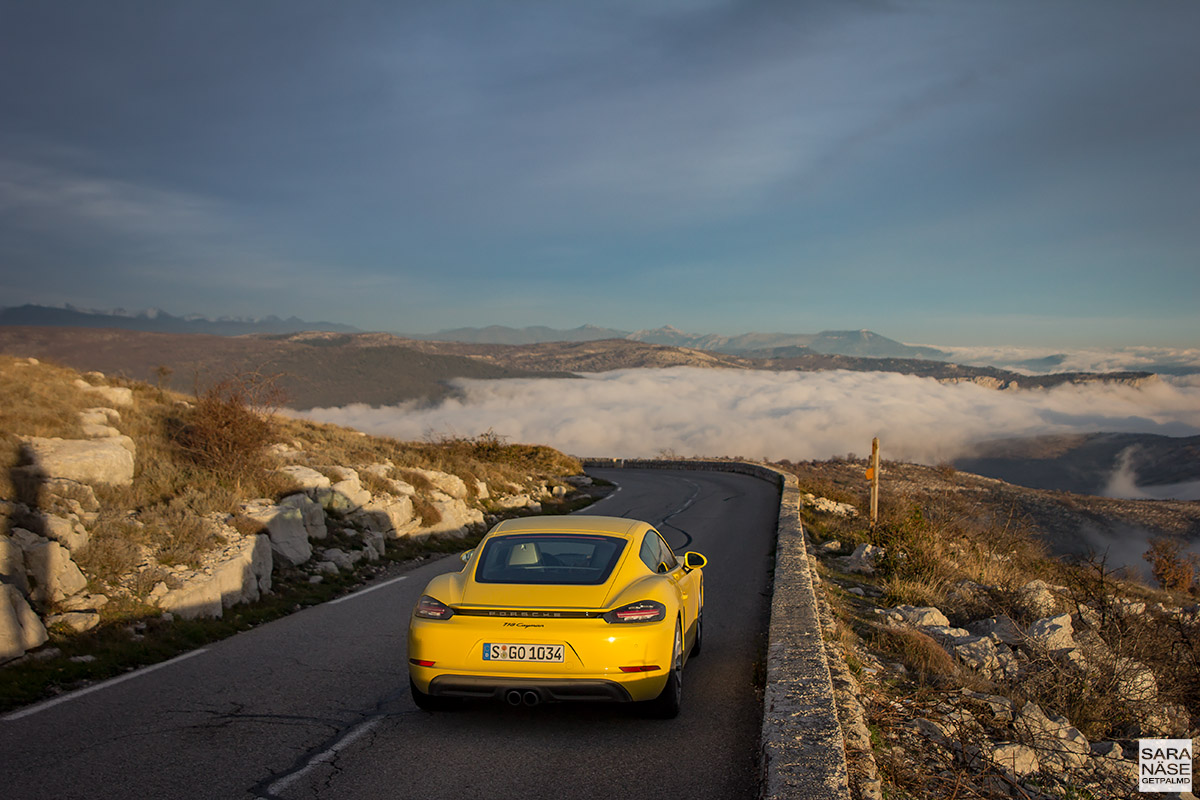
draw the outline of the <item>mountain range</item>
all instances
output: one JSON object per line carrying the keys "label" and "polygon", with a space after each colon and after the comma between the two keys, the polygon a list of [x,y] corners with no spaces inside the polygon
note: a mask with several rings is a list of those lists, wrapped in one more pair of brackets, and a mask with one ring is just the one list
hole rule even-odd
{"label": "mountain range", "polygon": [[[733,336],[688,333],[671,326],[632,332],[585,325],[574,329],[555,329],[541,326],[521,328],[494,326],[443,330],[430,335],[408,338],[476,344],[498,344],[523,345],[556,342],[578,342],[619,339],[652,344],[756,357],[786,357],[798,355],[797,348],[801,348],[809,353],[879,358],[898,358],[944,360],[949,358],[949,354],[936,348],[906,345],[868,330],[842,331],[824,331],[816,334],[750,333]],[[774,352],[789,348],[790,353]]]}
{"label": "mountain range", "polygon": [[69,305],[54,307],[29,304],[15,307],[0,308],[0,326],[33,326],[107,328],[148,332],[204,334],[224,336],[233,336],[257,333],[292,333],[310,330],[341,332],[359,332],[352,326],[329,322],[315,322],[305,321],[293,316],[284,320],[274,315],[259,318],[239,317],[223,317],[212,319],[198,315],[175,316],[157,309],[130,312],[123,309],[107,310],[85,309]]}
{"label": "mountain range", "polygon": [[[751,333],[734,336],[687,333],[671,326],[633,332],[590,325],[569,329],[558,329],[542,326],[519,328],[493,325],[481,328],[468,327],[443,330],[433,334],[395,334],[405,339],[473,344],[530,345],[558,342],[585,342],[615,339],[728,354],[770,358],[812,354],[839,355],[863,357],[946,360],[950,355],[935,348],[906,345],[868,330],[848,331],[825,331],[815,334]],[[195,333],[226,336],[254,334],[286,334],[314,331],[362,334],[363,330],[343,323],[305,321],[296,317],[221,317],[213,319],[199,315],[176,316],[158,309],[139,311],[86,309],[70,305],[56,307],[29,304],[0,309],[0,326],[39,326],[105,328],[164,333]]]}

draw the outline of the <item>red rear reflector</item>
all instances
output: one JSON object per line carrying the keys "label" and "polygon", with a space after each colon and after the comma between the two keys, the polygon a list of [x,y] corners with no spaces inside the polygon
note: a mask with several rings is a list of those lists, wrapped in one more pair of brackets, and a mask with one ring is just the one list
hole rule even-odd
{"label": "red rear reflector", "polygon": [[410,664],[423,667],[433,667],[436,662],[429,660],[424,660],[409,658]]}
{"label": "red rear reflector", "polygon": [[630,673],[656,671],[660,669],[660,667],[656,665],[639,665],[635,666],[624,666],[620,667],[621,672]]}

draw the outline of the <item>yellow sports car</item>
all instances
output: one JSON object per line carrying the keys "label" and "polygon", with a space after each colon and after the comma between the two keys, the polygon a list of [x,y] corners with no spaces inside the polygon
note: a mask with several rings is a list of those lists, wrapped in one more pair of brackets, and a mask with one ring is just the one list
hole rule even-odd
{"label": "yellow sports car", "polygon": [[621,518],[576,515],[508,520],[497,524],[473,551],[463,554],[464,569],[431,579],[411,616],[408,645],[411,694],[417,706],[430,711],[465,698],[499,698],[513,705],[570,700],[644,702],[654,715],[671,718],[680,712],[683,664],[701,650],[705,557],[692,551],[678,559],[661,535],[647,523]]}

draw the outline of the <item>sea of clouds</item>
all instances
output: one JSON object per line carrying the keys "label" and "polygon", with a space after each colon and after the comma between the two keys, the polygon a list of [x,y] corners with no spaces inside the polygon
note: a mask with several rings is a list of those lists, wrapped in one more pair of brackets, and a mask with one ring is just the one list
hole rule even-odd
{"label": "sea of clouds", "polygon": [[650,457],[666,454],[804,460],[870,452],[872,437],[880,437],[885,458],[935,464],[970,454],[972,443],[995,438],[1069,432],[1131,432],[1183,436],[1200,434],[1200,376],[1158,380],[1140,388],[1115,384],[1069,385],[1047,390],[998,391],[971,384],[944,384],[932,379],[888,373],[829,372],[778,372],[689,368],[620,370],[568,379],[457,380],[455,395],[433,406],[410,403],[385,408],[360,405],[310,410],[302,416],[406,440],[473,435],[490,431],[516,442],[543,443],[577,456]]}

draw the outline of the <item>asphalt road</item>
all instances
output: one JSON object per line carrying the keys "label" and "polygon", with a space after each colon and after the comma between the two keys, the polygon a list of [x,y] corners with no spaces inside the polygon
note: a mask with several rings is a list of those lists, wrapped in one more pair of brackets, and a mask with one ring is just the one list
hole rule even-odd
{"label": "asphalt road", "polygon": [[769,608],[768,577],[777,507],[777,489],[749,476],[715,472],[599,470],[592,473],[618,483],[620,489],[584,512],[638,518],[654,523],[677,550],[694,549],[707,555],[704,652],[684,669],[684,709],[675,721],[646,719],[626,706],[543,705],[533,708],[481,705],[433,715],[416,709],[408,696],[406,643],[407,617],[426,582],[436,574],[458,568],[457,558],[445,558],[154,667],[69,695],[52,705],[32,706],[0,718],[0,795],[6,800],[87,798],[420,798],[424,800],[486,798],[610,798],[660,795],[728,800],[758,796],[761,705],[753,684],[763,656]]}

